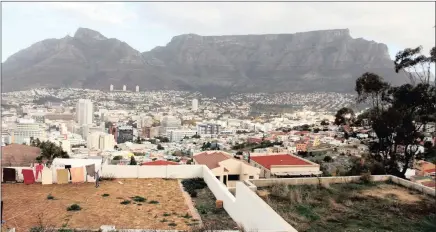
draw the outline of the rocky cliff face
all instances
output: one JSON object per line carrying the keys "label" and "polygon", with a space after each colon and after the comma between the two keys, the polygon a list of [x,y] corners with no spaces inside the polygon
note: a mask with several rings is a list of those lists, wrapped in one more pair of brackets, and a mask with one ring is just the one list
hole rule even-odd
{"label": "rocky cliff face", "polygon": [[287,91],[353,91],[355,79],[365,71],[372,71],[384,76],[388,81],[399,83],[404,80],[404,76],[395,74],[386,45],[362,39],[353,39],[350,35],[348,29],[317,31],[291,34],[210,36],[202,36],[191,34],[175,36],[165,47],[158,47],[148,52],[140,53],[125,43],[115,39],[108,39],[96,31],[80,28],[73,37],[67,37],[60,39],[50,39],[39,42],[11,56],[3,65],[3,91],[7,91],[37,87],[79,87],[107,89],[109,84],[119,86],[126,84],[131,88],[137,84],[143,89],[183,89],[188,90],[219,89],[233,91],[266,91],[270,92]]}

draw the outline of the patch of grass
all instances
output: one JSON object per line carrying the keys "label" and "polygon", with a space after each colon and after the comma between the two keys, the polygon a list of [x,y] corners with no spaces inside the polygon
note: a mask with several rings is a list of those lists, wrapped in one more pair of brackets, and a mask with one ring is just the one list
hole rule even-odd
{"label": "patch of grass", "polygon": [[80,211],[82,208],[77,204],[73,204],[67,208],[67,211]]}
{"label": "patch of grass", "polygon": [[193,217],[187,213],[184,215],[180,217],[182,217],[188,219]]}
{"label": "patch of grass", "polygon": [[53,197],[50,193],[49,195],[48,193],[47,200],[54,200],[55,199],[54,196]]}
{"label": "patch of grass", "polygon": [[145,202],[146,200],[147,199],[141,196],[135,196],[130,198],[132,199],[132,200],[136,202]]}
{"label": "patch of grass", "polygon": [[173,227],[177,226],[177,224],[173,222],[171,223],[170,223],[167,225]]}
{"label": "patch of grass", "polygon": [[131,203],[131,201],[129,200],[125,200],[121,202],[120,203],[120,204],[127,205]]}
{"label": "patch of grass", "polygon": [[104,193],[103,195],[102,193],[102,197],[109,197],[110,195],[111,194]]}
{"label": "patch of grass", "polygon": [[164,213],[163,216],[166,217],[170,216],[172,214],[166,213]]}
{"label": "patch of grass", "polygon": [[159,202],[155,200],[151,200],[153,201],[149,201],[149,204],[159,204]]}
{"label": "patch of grass", "polygon": [[58,232],[73,232],[75,231],[71,229],[67,229],[63,228],[61,229],[59,229]]}

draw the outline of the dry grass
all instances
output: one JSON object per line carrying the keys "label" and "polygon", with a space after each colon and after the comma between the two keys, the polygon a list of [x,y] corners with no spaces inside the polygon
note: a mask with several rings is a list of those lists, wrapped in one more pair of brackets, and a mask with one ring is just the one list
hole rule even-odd
{"label": "dry grass", "polygon": [[[101,182],[99,189],[92,183],[61,185],[45,185],[35,184],[31,185],[17,184],[2,184],[2,195],[4,203],[4,213],[3,217],[6,223],[3,227],[16,228],[16,231],[27,231],[31,228],[39,225],[38,218],[35,214],[41,211],[46,224],[58,228],[64,227],[71,228],[79,228],[98,229],[102,225],[114,225],[118,228],[143,229],[149,228],[186,230],[191,227],[185,223],[186,219],[180,216],[190,212],[185,202],[181,191],[176,180],[150,179],[122,179],[123,185],[119,184],[118,180]],[[147,202],[136,202],[126,205],[119,204],[124,200],[131,200],[130,197],[141,196],[147,199]],[[76,212],[67,211],[67,207],[73,204],[79,204],[82,209]],[[55,200],[47,200],[48,193],[55,196]],[[148,204],[150,200],[158,201],[158,204]],[[163,213],[169,213],[171,216],[164,217]],[[110,194],[106,197],[102,197],[103,194]],[[165,218],[166,222],[160,222]]]}
{"label": "dry grass", "polygon": [[276,185],[266,189],[258,190],[262,198],[289,223],[300,232],[307,231],[339,231],[356,231],[427,231],[422,225],[429,227],[436,226],[436,222],[431,223],[430,219],[434,218],[436,205],[435,199],[399,186],[386,183],[374,183],[367,181],[362,183],[336,184],[320,186],[316,185],[294,186]]}

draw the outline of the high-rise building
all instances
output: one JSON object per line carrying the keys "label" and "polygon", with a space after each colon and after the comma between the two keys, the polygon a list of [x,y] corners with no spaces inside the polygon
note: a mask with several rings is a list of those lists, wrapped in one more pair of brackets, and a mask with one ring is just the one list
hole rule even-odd
{"label": "high-rise building", "polygon": [[30,140],[31,138],[36,139],[40,139],[41,141],[46,139],[46,134],[44,128],[42,128],[40,124],[35,122],[35,120],[31,119],[20,119],[17,123],[14,132],[14,142],[18,144],[24,144],[22,143],[30,144]]}
{"label": "high-rise building", "polygon": [[115,143],[114,137],[112,134],[108,134],[103,132],[94,132],[88,136],[87,143],[87,148],[92,149],[96,149],[104,151],[107,150],[113,150]]}
{"label": "high-rise building", "polygon": [[136,86],[136,90],[135,88],[136,92],[139,92],[139,86]]}
{"label": "high-rise building", "polygon": [[76,115],[79,126],[85,125],[92,124],[93,118],[93,103],[88,99],[80,99],[76,106]]}
{"label": "high-rise building", "polygon": [[123,85],[123,91],[126,91],[126,85]]}
{"label": "high-rise building", "polygon": [[205,124],[198,124],[197,127],[197,131],[199,135],[216,135],[220,133],[220,126],[219,124],[207,123]]}
{"label": "high-rise building", "polygon": [[113,91],[113,85],[111,83],[110,87],[110,91]]}
{"label": "high-rise building", "polygon": [[192,111],[197,111],[198,109],[198,99],[193,99],[192,102]]}
{"label": "high-rise building", "polygon": [[164,116],[161,123],[160,131],[160,135],[163,136],[169,137],[170,136],[169,131],[179,129],[181,126],[181,121],[179,118],[172,116]]}
{"label": "high-rise building", "polygon": [[127,125],[125,126],[119,126],[118,129],[117,143],[120,144],[120,143],[131,142],[133,141],[133,127],[131,126],[127,126]]}

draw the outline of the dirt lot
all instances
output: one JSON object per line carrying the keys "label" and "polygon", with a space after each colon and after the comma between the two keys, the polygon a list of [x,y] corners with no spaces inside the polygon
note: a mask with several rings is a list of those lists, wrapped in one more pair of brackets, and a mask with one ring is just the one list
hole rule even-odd
{"label": "dirt lot", "polygon": [[307,231],[346,231],[351,232],[358,231],[362,232],[387,231],[405,232],[416,231],[436,231],[436,203],[434,198],[406,188],[388,183],[351,183],[349,184],[336,184],[328,186],[295,186],[277,185],[258,191],[258,195],[264,199],[271,207],[300,232]]}
{"label": "dirt lot", "polygon": [[[2,184],[2,196],[4,204],[4,214],[3,218],[6,222],[3,228],[11,228],[15,227],[17,232],[26,231],[38,225],[41,220],[45,226],[52,226],[56,228],[77,228],[98,229],[102,225],[114,225],[118,228],[140,229],[172,229],[185,230],[190,229],[188,225],[193,219],[185,214],[191,215],[185,202],[177,180],[149,179],[119,179],[112,181],[103,181],[98,189],[93,183],[58,185],[45,185],[35,184],[31,185],[17,184]],[[67,207],[73,204],[78,204],[82,209],[77,212],[67,211]],[[145,202],[136,202],[130,198],[137,196],[146,198]],[[128,205],[119,204],[125,200],[131,200]],[[53,196],[53,200],[46,199],[49,194]],[[103,198],[103,194],[109,194]],[[117,182],[122,181],[123,185]]]}

